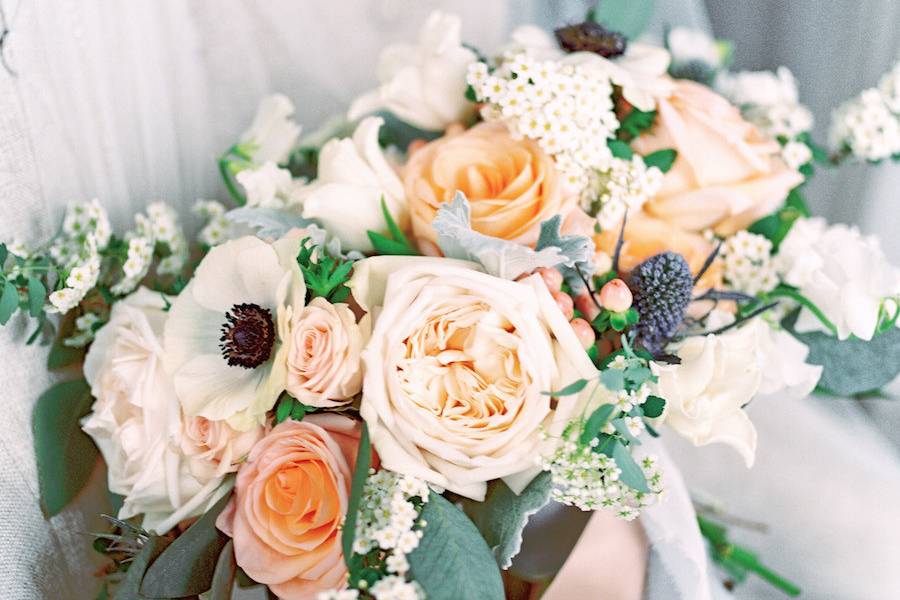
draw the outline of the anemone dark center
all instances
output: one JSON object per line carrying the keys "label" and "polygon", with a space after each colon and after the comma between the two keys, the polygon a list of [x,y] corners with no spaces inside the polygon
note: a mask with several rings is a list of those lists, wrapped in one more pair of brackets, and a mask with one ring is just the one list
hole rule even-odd
{"label": "anemone dark center", "polygon": [[269,359],[275,340],[275,329],[270,311],[255,304],[235,304],[226,314],[226,321],[221,327],[220,347],[223,357],[230,366],[238,366],[249,369],[254,368],[264,363]]}

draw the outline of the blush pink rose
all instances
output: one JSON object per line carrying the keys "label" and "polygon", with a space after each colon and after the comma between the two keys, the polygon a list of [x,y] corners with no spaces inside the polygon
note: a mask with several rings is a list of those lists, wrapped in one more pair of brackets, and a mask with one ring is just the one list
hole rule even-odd
{"label": "blush pink rose", "polygon": [[238,471],[233,498],[217,520],[217,527],[233,538],[236,563],[254,580],[265,584],[280,598],[287,600],[312,600],[319,592],[344,587],[347,572],[342,554],[340,526],[346,513],[361,427],[358,421],[335,414],[315,414],[300,421],[288,420],[278,425],[252,448],[247,462]]}
{"label": "blush pink rose", "polygon": [[246,458],[254,444],[262,437],[264,429],[262,426],[255,426],[246,431],[235,430],[225,421],[212,421],[200,416],[185,418],[181,441],[181,450],[188,459],[188,465],[193,475],[198,478],[220,477],[228,473],[237,471],[240,463]]}
{"label": "blush pink rose", "polygon": [[362,385],[361,353],[369,335],[368,317],[357,323],[355,315],[347,304],[331,304],[322,297],[317,297],[295,314],[291,330],[291,345],[287,357],[287,377],[286,390],[295,398],[307,405],[318,407],[335,407],[350,401],[354,395],[360,392]]}
{"label": "blush pink rose", "polygon": [[705,86],[686,80],[675,80],[671,97],[658,101],[658,119],[653,129],[633,142],[633,148],[643,156],[661,149],[674,148],[679,154],[673,166],[666,174],[660,192],[644,206],[649,213],[683,230],[697,231],[712,227],[719,235],[729,235],[780,208],[790,190],[804,181],[800,173],[787,167],[779,157],[780,146],[775,140],[764,137],[756,127],[743,119],[737,108]]}

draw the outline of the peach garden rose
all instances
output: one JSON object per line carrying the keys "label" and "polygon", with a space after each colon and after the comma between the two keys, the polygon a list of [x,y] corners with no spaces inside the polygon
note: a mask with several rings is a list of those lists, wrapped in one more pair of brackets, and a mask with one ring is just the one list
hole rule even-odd
{"label": "peach garden rose", "polygon": [[537,241],[540,223],[558,214],[566,215],[577,203],[578,198],[564,189],[564,182],[553,161],[533,140],[515,140],[504,124],[482,123],[464,132],[445,135],[413,153],[403,171],[403,183],[411,215],[415,238],[435,244],[436,236],[431,224],[440,205],[451,200],[459,190],[463,192],[471,204],[473,229],[485,234],[530,245]]}
{"label": "peach garden rose", "polygon": [[560,388],[577,379],[594,377],[596,372],[579,341],[538,274],[516,283],[478,272],[472,263],[435,258],[378,256],[358,262],[350,285],[358,304],[376,314],[372,337],[364,352],[365,376],[361,411],[384,468],[422,479],[477,501],[484,498],[487,481],[501,477],[518,493],[539,471],[536,460],[542,449],[541,431],[552,432],[576,413],[581,397],[569,396],[555,400],[541,392]]}
{"label": "peach garden rose", "polygon": [[288,420],[278,425],[254,446],[246,463],[238,472],[234,497],[217,519],[217,526],[233,539],[236,563],[255,581],[266,584],[275,595],[286,600],[303,600],[314,597],[319,592],[342,587],[347,573],[341,549],[341,525],[346,513],[360,434],[360,423],[348,417],[330,413],[309,415],[302,421]]}
{"label": "peach garden rose", "polygon": [[658,101],[658,119],[650,133],[641,136],[632,143],[633,148],[644,156],[660,149],[673,148],[679,152],[672,169],[666,173],[661,191],[644,206],[647,212],[684,230],[695,231],[712,228],[720,235],[730,235],[779,208],[790,190],[804,181],[802,175],[786,166],[779,157],[780,147],[775,140],[764,137],[756,127],[743,119],[738,109],[707,87],[687,80],[675,80],[671,97]]}

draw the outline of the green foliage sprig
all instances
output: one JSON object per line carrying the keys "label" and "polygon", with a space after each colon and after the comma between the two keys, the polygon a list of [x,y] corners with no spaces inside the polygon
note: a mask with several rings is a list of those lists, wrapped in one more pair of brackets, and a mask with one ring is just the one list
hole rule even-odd
{"label": "green foliage sprig", "polygon": [[352,261],[330,255],[325,247],[313,245],[310,238],[305,238],[301,243],[300,249],[296,259],[307,287],[307,300],[317,297],[322,297],[333,303],[343,302],[349,296],[350,291],[346,284],[349,280],[353,265]]}

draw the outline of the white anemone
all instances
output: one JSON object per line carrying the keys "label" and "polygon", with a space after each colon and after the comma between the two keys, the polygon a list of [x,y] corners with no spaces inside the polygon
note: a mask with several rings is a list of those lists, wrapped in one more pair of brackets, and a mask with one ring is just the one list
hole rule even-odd
{"label": "white anemone", "polygon": [[187,417],[201,416],[211,420],[227,420],[233,428],[245,430],[264,420],[266,411],[272,407],[285,386],[287,347],[281,341],[290,339],[286,332],[292,314],[304,305],[305,285],[295,259],[300,241],[284,239],[271,244],[254,237],[242,237],[213,248],[201,262],[192,280],[173,303],[165,327],[166,368],[173,375],[174,387]]}

